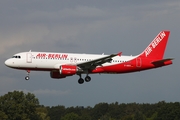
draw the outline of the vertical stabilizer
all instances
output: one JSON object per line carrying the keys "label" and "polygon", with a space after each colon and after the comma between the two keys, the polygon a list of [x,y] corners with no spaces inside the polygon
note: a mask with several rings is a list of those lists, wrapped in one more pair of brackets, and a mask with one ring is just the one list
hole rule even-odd
{"label": "vertical stabilizer", "polygon": [[141,57],[145,57],[155,59],[163,59],[164,54],[168,40],[170,32],[171,31],[161,31],[154,39],[149,45],[139,56]]}

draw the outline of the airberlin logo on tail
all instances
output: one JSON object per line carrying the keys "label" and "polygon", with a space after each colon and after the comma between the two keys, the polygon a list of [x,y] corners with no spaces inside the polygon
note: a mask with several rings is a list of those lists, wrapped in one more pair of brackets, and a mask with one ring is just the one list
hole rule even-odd
{"label": "airberlin logo on tail", "polygon": [[164,31],[160,33],[151,43],[146,49],[145,52],[146,58],[153,50],[154,49],[155,49],[163,39],[166,35],[164,32]]}

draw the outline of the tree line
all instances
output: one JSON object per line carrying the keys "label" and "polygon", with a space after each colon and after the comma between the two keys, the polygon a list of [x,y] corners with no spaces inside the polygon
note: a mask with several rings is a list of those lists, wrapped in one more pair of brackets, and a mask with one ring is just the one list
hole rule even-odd
{"label": "tree line", "polygon": [[54,106],[51,107],[42,105],[39,104],[39,100],[36,98],[34,94],[30,93],[25,94],[23,91],[12,91],[14,92],[9,92],[6,94],[2,96],[0,96],[0,120],[180,120],[180,102],[171,102],[159,101],[161,102],[151,104],[147,103],[140,103],[142,104],[136,103],[117,103],[119,102],[111,103],[99,103],[97,104],[93,107],[88,106],[88,107],[79,106],[73,107],[66,107],[62,105]]}

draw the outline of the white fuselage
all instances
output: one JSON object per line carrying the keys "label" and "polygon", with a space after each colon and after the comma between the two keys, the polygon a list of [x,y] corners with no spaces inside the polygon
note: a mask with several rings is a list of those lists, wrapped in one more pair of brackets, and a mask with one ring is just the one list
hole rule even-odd
{"label": "white fuselage", "polygon": [[[20,69],[31,70],[49,71],[57,69],[59,69],[60,64],[61,65],[75,65],[81,63],[83,63],[89,61],[107,56],[109,55],[107,55],[101,54],[103,55],[89,54],[83,54],[65,53],[59,53],[41,52],[23,52],[21,53],[15,54],[13,57],[5,61],[5,64],[10,67]],[[137,56],[115,56],[111,62],[105,63],[101,66],[108,66],[117,64],[131,60],[135,58]]]}

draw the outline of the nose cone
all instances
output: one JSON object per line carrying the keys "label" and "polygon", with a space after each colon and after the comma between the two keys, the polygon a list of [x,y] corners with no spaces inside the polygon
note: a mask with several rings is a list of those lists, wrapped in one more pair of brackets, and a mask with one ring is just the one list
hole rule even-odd
{"label": "nose cone", "polygon": [[5,65],[9,67],[11,64],[10,60],[9,59],[5,61]]}

